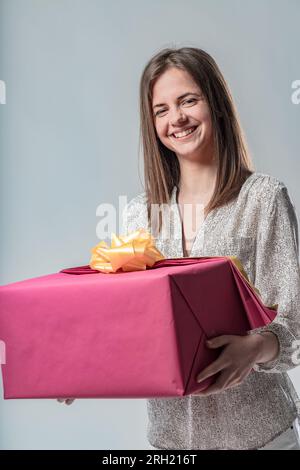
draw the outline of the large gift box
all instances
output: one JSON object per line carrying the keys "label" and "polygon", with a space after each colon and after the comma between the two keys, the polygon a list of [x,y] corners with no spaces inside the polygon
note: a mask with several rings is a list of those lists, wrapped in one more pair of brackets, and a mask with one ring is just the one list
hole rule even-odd
{"label": "large gift box", "polygon": [[232,257],[210,257],[206,258],[186,258],[162,259],[142,270],[125,271],[121,270],[111,273],[94,270],[88,265],[1,286],[0,291],[0,339],[6,346],[6,363],[2,365],[2,371],[5,399],[20,398],[49,398],[66,397],[89,398],[131,398],[176,397],[191,394],[208,386],[216,377],[211,377],[200,385],[196,381],[197,374],[217,357],[221,350],[207,349],[205,339],[225,334],[245,335],[251,329],[267,324],[273,320],[276,314],[275,308],[265,306]]}

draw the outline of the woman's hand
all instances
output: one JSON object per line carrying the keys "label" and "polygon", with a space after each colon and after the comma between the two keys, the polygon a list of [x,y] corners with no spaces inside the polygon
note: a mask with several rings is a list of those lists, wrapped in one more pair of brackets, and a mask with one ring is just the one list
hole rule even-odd
{"label": "woman's hand", "polygon": [[193,394],[204,396],[221,392],[229,388],[240,385],[249,374],[254,364],[268,362],[277,358],[279,351],[279,343],[276,335],[268,331],[258,334],[252,334],[244,336],[232,335],[225,335],[213,338],[206,343],[208,347],[213,348],[225,347],[218,358],[201,372],[197,377],[197,383],[215,374],[220,373],[215,382],[203,391],[196,392]]}
{"label": "woman's hand", "polygon": [[58,398],[57,401],[61,403],[65,403],[67,405],[71,405],[75,399],[76,398],[66,398],[68,399],[62,398]]}

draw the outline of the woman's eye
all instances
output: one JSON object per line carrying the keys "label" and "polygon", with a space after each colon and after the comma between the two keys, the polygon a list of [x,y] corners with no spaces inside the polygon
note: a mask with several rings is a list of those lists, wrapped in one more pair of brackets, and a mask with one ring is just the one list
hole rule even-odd
{"label": "woman's eye", "polygon": [[186,100],[184,103],[194,102],[196,100],[194,99],[188,99],[190,100]]}
{"label": "woman's eye", "polygon": [[161,111],[157,111],[155,115],[156,116],[166,111],[167,110],[159,110]]}
{"label": "woman's eye", "polygon": [[[197,101],[194,99],[190,99],[185,101],[184,100],[183,104],[187,103],[191,103]],[[161,114],[163,112],[167,110],[161,110],[157,112],[156,112],[155,116],[157,116]]]}

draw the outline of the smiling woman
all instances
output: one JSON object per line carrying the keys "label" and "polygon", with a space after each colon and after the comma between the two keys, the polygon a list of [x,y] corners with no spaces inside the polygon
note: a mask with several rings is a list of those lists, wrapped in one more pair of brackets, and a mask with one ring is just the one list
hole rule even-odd
{"label": "smiling woman", "polygon": [[[211,56],[202,50],[194,48],[182,48],[180,54],[173,49],[166,49],[154,56],[144,69],[140,85],[140,102],[142,143],[143,147],[145,180],[149,218],[152,204],[167,204],[173,187],[179,185],[181,174],[181,187],[179,193],[179,203],[183,209],[185,201],[185,194],[205,204],[204,211],[205,215],[211,210],[228,202],[236,197],[242,185],[252,171],[252,164],[230,91],[217,65]],[[195,182],[196,188],[192,191],[184,189],[185,181],[194,179],[199,170],[199,152],[201,152],[201,173],[203,177],[201,186]],[[162,222],[161,215],[159,220],[153,219],[153,231],[158,234]],[[188,178],[182,177],[183,172],[191,174]]]}
{"label": "smiling woman", "polygon": [[[143,146],[145,191],[130,202],[124,214],[125,232],[148,226],[156,240],[156,246],[166,258],[210,256],[237,256],[242,262],[253,285],[259,290],[266,305],[278,305],[277,316],[271,324],[263,328],[250,331],[244,336],[225,334],[211,339],[206,347],[220,349],[219,358],[197,373],[199,382],[217,373],[216,381],[203,391],[181,398],[148,399],[147,403],[148,417],[148,440],[155,449],[259,449],[269,445],[273,448],[300,449],[297,434],[288,430],[298,422],[297,394],[286,372],[297,365],[294,361],[294,339],[300,336],[300,279],[298,237],[298,224],[294,206],[284,183],[272,176],[255,172],[250,157],[232,97],[224,78],[215,61],[207,52],[196,48],[183,47],[179,49],[164,49],[151,58],[143,71],[140,84],[141,137]],[[166,218],[167,211],[156,211],[161,206],[176,207],[171,218]],[[190,214],[190,207],[203,209]],[[161,237],[161,233],[169,233],[169,237]]]}
{"label": "smiling woman", "polygon": [[[241,260],[250,281],[260,293],[264,305],[278,305],[277,315],[273,322],[264,327],[249,331],[243,336],[225,333],[206,341],[206,347],[220,350],[217,359],[196,374],[198,383],[216,374],[216,379],[208,388],[180,398],[152,398],[147,400],[148,422],[147,437],[152,449],[201,449],[226,450],[275,449],[300,450],[298,412],[297,405],[299,399],[287,372],[299,364],[295,360],[295,339],[300,337],[300,277],[297,215],[286,186],[275,177],[254,171],[231,95],[224,79],[214,60],[204,51],[195,48],[166,49],[152,58],[146,66],[141,78],[140,91],[141,128],[143,147],[146,191],[132,199],[123,212],[123,233],[147,227],[155,239],[155,245],[165,258],[235,256]],[[170,218],[165,217],[168,211],[157,212],[157,207],[163,204],[174,209]],[[203,209],[185,218],[186,206],[199,207]],[[68,405],[74,401],[71,397],[57,399]],[[160,218],[152,217],[151,208]],[[168,237],[161,237],[161,232],[168,233]]]}

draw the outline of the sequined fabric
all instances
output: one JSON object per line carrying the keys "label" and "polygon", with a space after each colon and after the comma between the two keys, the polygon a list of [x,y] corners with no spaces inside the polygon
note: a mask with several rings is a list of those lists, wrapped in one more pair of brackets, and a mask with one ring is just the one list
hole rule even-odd
{"label": "sequined fabric", "polygon": [[[266,364],[257,364],[241,385],[207,397],[193,395],[177,398],[147,399],[148,421],[147,434],[150,444],[159,449],[255,449],[265,445],[290,427],[300,410],[299,399],[287,372],[296,366],[300,355],[295,353],[295,339],[300,338],[300,278],[298,244],[298,226],[295,208],[284,183],[272,176],[254,172],[243,185],[237,198],[225,205],[210,212],[200,227],[189,256],[236,256],[241,260],[250,280],[259,290],[265,305],[278,304],[278,314],[273,323],[262,329],[273,331],[277,336],[280,344],[280,352],[278,358]],[[176,200],[177,188],[174,186],[170,200],[170,206],[175,207],[174,215],[171,219],[171,239],[156,238],[156,247],[168,258],[183,257],[181,220]],[[150,229],[147,218],[145,193],[141,193],[130,201],[123,213],[123,233],[143,227]],[[248,334],[262,330],[257,329]]]}

